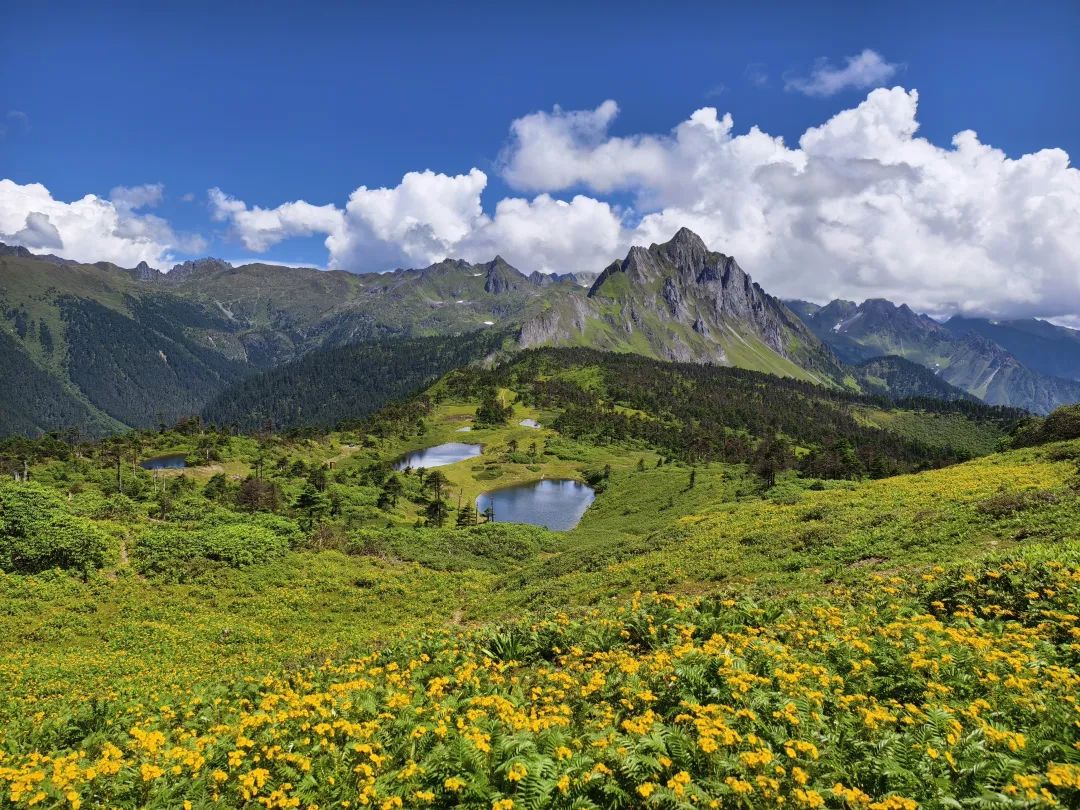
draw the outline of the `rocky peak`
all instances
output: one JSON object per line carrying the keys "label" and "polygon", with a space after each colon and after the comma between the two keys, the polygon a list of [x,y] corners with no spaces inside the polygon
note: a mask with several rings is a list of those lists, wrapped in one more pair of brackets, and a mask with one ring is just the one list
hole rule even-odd
{"label": "rocky peak", "polygon": [[[812,379],[840,378],[837,360],[792,312],[757,286],[732,257],[709,250],[700,237],[683,227],[666,243],[631,247],[625,258],[607,266],[592,285],[585,299],[591,318],[602,322],[603,345],[623,350],[627,344],[655,356],[682,361],[740,363],[752,368],[759,363],[804,368]],[[546,335],[574,334],[584,328],[566,314],[559,325],[543,330]],[[772,361],[760,360],[770,354],[775,355]]]}
{"label": "rocky peak", "polygon": [[527,280],[525,276],[505,261],[502,257],[497,255],[494,259],[483,265],[486,270],[485,284],[484,288],[486,292],[497,295],[520,289]]}
{"label": "rocky peak", "polygon": [[146,261],[141,261],[137,266],[130,271],[135,278],[141,281],[153,281],[159,279],[161,274],[157,269],[152,267]]}
{"label": "rocky peak", "polygon": [[701,238],[684,226],[674,236],[670,241],[662,245],[650,247],[650,251],[657,247],[681,272],[696,278],[700,275],[706,264],[709,254],[707,247]]}
{"label": "rocky peak", "polygon": [[233,269],[233,265],[221,259],[210,257],[187,261],[175,265],[167,275],[168,279],[173,282],[180,281],[200,275],[207,275]]}
{"label": "rocky peak", "polygon": [[684,226],[667,243],[653,244],[648,248],[632,246],[625,259],[608,266],[595,281],[589,293],[590,297],[600,293],[606,281],[617,273],[625,273],[631,281],[641,284],[654,282],[663,284],[668,299],[672,285],[683,287],[712,284],[722,289],[731,288],[749,291],[752,285],[749,277],[732,257],[710,251],[698,235]]}
{"label": "rocky peak", "polygon": [[23,246],[13,246],[0,242],[0,256],[14,256],[22,258],[30,257],[31,258],[36,256]]}

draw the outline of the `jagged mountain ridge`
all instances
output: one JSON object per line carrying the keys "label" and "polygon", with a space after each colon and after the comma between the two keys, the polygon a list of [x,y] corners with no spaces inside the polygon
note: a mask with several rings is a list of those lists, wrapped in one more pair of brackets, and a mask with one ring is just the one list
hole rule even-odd
{"label": "jagged mountain ridge", "polygon": [[1037,413],[1046,413],[1061,405],[1080,401],[1080,383],[1041,372],[1023,363],[1005,348],[976,330],[964,328],[964,319],[945,324],[884,299],[869,299],[859,304],[851,301],[835,300],[823,306],[799,302],[788,302],[818,337],[830,345],[841,359],[849,363],[858,363],[873,357],[895,355],[917,363],[932,370],[944,380],[990,404],[1022,408]]}
{"label": "jagged mountain ridge", "polygon": [[557,279],[542,287],[500,259],[478,265],[450,259],[425,268],[364,275],[254,263],[236,267],[219,259],[200,259],[178,265],[168,274],[143,265],[128,269],[108,263],[84,264],[0,246],[0,328],[10,339],[9,353],[20,378],[35,379],[34,391],[50,392],[50,405],[40,404],[41,419],[15,418],[16,409],[10,407],[0,419],[0,433],[52,430],[70,422],[73,413],[94,432],[128,426],[149,426],[195,413],[225,388],[254,372],[276,367],[312,350],[392,336],[459,334],[488,327],[515,328],[542,299],[579,286],[571,279]]}
{"label": "jagged mountain ridge", "polygon": [[992,320],[981,318],[963,317],[958,315],[951,318],[942,325],[956,334],[974,332],[1001,346],[1026,366],[1042,373],[1071,380],[1080,380],[1080,331],[1056,325],[1040,319]]}
{"label": "jagged mountain ridge", "polygon": [[827,383],[838,383],[844,372],[834,355],[781,301],[769,295],[744,272],[734,258],[709,250],[697,235],[684,227],[667,243],[632,247],[624,260],[613,262],[600,274],[584,296],[570,296],[524,323],[521,340],[524,347],[547,345],[581,345],[616,351],[632,351],[659,359],[729,365]]}
{"label": "jagged mountain ridge", "polygon": [[[77,420],[98,432],[126,425],[146,426],[188,415],[250,374],[274,368],[314,350],[397,336],[454,335],[491,327],[518,330],[518,346],[573,345],[637,353],[661,359],[722,364],[881,393],[952,398],[954,385],[989,402],[1045,412],[1059,404],[1080,400],[1080,384],[1038,372],[960,320],[944,324],[879,298],[862,303],[835,301],[823,306],[777,300],[760,288],[732,257],[709,250],[693,232],[683,228],[668,243],[634,248],[599,273],[523,274],[500,257],[479,264],[451,258],[423,268],[364,275],[254,263],[237,266],[212,257],[185,262],[162,274],[144,263],[127,269],[105,262],[86,264],[0,244],[0,330],[7,332],[11,368],[33,383],[40,419],[15,402],[0,420],[0,432],[49,430]],[[1009,335],[1029,335],[1037,348],[1052,343],[1073,345],[1074,331],[1037,321],[1008,322]],[[867,370],[856,365],[884,355],[899,355],[934,371],[943,386],[896,363]],[[978,324],[982,330],[1005,328],[989,321]]]}

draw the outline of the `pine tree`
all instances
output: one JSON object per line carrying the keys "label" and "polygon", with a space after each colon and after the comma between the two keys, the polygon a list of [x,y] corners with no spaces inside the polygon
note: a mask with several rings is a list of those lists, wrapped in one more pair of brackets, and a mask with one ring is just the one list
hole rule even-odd
{"label": "pine tree", "polygon": [[294,503],[294,508],[304,516],[305,527],[309,530],[313,527],[316,520],[328,511],[329,503],[325,495],[317,490],[310,482],[305,487]]}
{"label": "pine tree", "polygon": [[470,504],[465,504],[459,508],[456,521],[457,527],[469,527],[477,524],[477,513],[475,508]]}

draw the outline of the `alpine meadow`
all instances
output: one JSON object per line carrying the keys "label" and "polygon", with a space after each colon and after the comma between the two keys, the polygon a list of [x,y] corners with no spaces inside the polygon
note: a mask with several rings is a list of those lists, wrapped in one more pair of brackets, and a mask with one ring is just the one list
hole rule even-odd
{"label": "alpine meadow", "polygon": [[1068,0],[1021,6],[724,5],[333,3],[27,4],[0,10],[0,808],[155,810],[466,808],[470,810],[1022,810],[1080,808],[1080,174],[1068,157],[1080,149],[1080,8]]}

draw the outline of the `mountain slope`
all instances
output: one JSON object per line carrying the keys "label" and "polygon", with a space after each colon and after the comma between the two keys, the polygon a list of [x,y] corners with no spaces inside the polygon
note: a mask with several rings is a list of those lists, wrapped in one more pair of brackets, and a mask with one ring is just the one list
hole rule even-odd
{"label": "mountain slope", "polygon": [[122,426],[67,389],[60,380],[38,365],[13,336],[0,330],[0,379],[13,384],[0,385],[0,437],[16,435],[34,435],[62,429],[69,426],[78,426],[85,432],[92,435],[118,429]]}
{"label": "mountain slope", "polygon": [[[580,289],[575,278],[562,277],[541,283],[520,273],[500,258],[479,265],[450,259],[422,269],[362,275],[254,263],[237,267],[215,258],[184,262],[165,275],[144,265],[128,270],[106,263],[87,265],[0,245],[0,331],[22,352],[9,361],[15,386],[34,383],[38,406],[46,416],[30,421],[7,408],[0,415],[0,432],[36,432],[69,423],[88,424],[95,433],[125,425],[144,427],[194,414],[227,387],[253,373],[278,366],[316,349],[393,336],[452,335],[489,327],[514,328],[543,302]],[[51,377],[56,385],[41,387],[40,376]]]}
{"label": "mountain slope", "polygon": [[404,398],[423,388],[451,370],[480,359],[501,348],[504,341],[511,339],[511,333],[484,329],[464,335],[415,338],[393,338],[313,351],[279,367],[251,376],[224,390],[204,407],[202,415],[207,423],[232,426],[247,433],[269,426],[277,430],[302,427],[330,428],[346,420],[361,419],[391,401]]}
{"label": "mountain slope", "polygon": [[580,345],[613,351],[629,351],[660,359],[728,365],[818,382],[839,382],[844,375],[835,357],[785,305],[762,290],[729,256],[709,251],[699,237],[684,227],[666,244],[632,247],[625,259],[609,264],[585,295],[569,296],[525,323],[520,341],[524,347],[547,345]]}
{"label": "mountain slope", "polygon": [[890,355],[872,358],[852,366],[852,370],[866,393],[883,395],[893,399],[928,398],[947,400],[958,400],[977,401],[977,397],[949,383],[925,367],[900,357]]}
{"label": "mountain slope", "polygon": [[991,404],[1023,408],[1036,413],[1046,413],[1061,405],[1080,400],[1080,383],[1052,376],[1029,368],[1000,345],[973,331],[950,328],[912,310],[906,305],[898,306],[884,299],[869,299],[861,304],[837,299],[820,308],[812,308],[800,303],[792,304],[802,311],[806,324],[846,362],[857,363],[876,356],[895,355],[929,368],[947,382]]}
{"label": "mountain slope", "polygon": [[1063,327],[1038,319],[1026,319],[999,321],[955,316],[943,325],[958,335],[972,332],[992,341],[1009,352],[1026,366],[1038,372],[1071,380],[1080,380],[1080,331]]}

